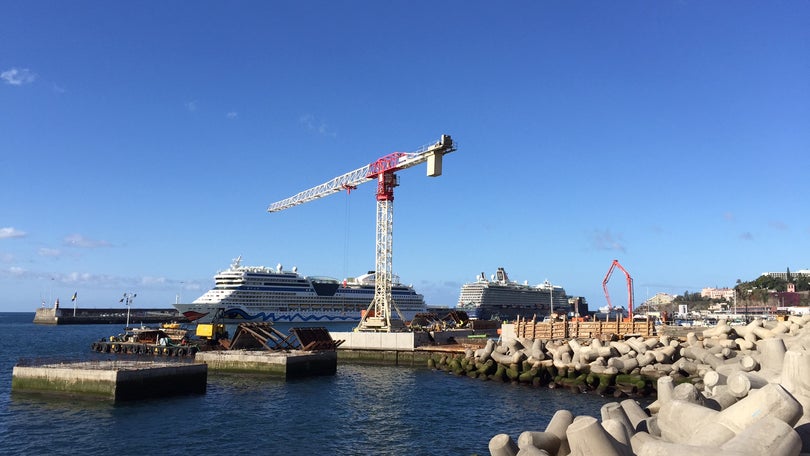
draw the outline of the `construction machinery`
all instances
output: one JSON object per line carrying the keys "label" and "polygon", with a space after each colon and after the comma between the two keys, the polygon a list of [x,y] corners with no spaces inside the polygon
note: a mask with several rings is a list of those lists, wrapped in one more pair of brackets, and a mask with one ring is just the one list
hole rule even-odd
{"label": "construction machinery", "polygon": [[608,312],[612,311],[612,306],[607,286],[607,284],[615,268],[617,267],[625,274],[626,278],[628,294],[628,315],[627,319],[632,320],[633,316],[634,293],[633,288],[633,279],[626,269],[620,264],[618,260],[614,259],[604,279],[602,284],[607,303]]}
{"label": "construction machinery", "polygon": [[[276,212],[345,190],[349,192],[360,184],[377,179],[376,205],[375,292],[373,299],[368,308],[362,315],[357,330],[367,331],[390,332],[403,327],[403,318],[392,297],[393,215],[394,188],[399,185],[395,172],[427,162],[427,176],[436,177],[442,174],[442,160],[444,155],[456,150],[453,141],[449,135],[442,135],[439,141],[421,148],[412,153],[397,152],[384,156],[367,165],[285,199],[272,204],[268,207],[267,212]],[[392,309],[397,312],[398,319],[392,319]]]}

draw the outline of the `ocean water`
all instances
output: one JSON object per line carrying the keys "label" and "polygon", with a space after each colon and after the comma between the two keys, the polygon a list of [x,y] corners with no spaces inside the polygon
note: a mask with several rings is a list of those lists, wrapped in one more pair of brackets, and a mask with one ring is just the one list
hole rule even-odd
{"label": "ocean water", "polygon": [[64,398],[11,394],[12,368],[22,359],[36,358],[69,359],[105,359],[111,355],[92,353],[89,345],[95,340],[120,333],[123,325],[34,326],[32,313],[0,313],[0,451],[6,455],[74,454],[87,455],[225,455],[249,453],[273,455],[488,455],[488,442],[495,434],[508,433],[516,439],[523,430],[543,430],[556,410],[569,409],[576,415],[598,416],[601,405],[614,399],[559,390],[476,380],[422,368],[339,364],[337,375],[288,381],[256,376],[209,373],[207,394],[118,404]]}

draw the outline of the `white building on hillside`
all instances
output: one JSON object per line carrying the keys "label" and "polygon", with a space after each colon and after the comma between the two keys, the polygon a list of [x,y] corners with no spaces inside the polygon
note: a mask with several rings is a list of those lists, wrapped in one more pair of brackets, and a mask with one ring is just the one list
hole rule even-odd
{"label": "white building on hillside", "polygon": [[[779,278],[783,280],[787,280],[787,270],[782,272],[765,272],[760,275],[764,276],[768,276],[776,278]],[[789,272],[793,278],[800,276],[810,277],[810,270],[804,269],[803,270],[793,271]]]}

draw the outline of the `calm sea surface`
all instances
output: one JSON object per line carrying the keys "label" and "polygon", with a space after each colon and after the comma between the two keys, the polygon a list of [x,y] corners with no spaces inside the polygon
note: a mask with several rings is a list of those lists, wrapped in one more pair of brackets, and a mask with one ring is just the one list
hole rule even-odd
{"label": "calm sea surface", "polygon": [[340,364],[334,376],[285,381],[259,377],[209,373],[207,394],[202,395],[136,402],[116,405],[72,399],[51,399],[10,393],[13,366],[22,358],[103,359],[110,356],[90,352],[91,341],[122,332],[122,325],[34,326],[32,313],[0,313],[0,450],[1,454],[154,455],[230,455],[250,452],[265,455],[488,455],[488,440],[497,433],[509,433],[515,440],[523,430],[543,430],[556,409],[598,417],[601,406],[612,399],[549,389],[481,381],[422,368]]}

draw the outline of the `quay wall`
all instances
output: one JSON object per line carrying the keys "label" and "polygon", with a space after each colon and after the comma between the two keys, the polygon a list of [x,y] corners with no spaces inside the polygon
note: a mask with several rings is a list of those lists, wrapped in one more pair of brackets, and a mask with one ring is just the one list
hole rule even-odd
{"label": "quay wall", "polygon": [[34,367],[14,366],[12,374],[12,391],[35,392],[47,392],[59,394],[74,394],[109,399],[114,399],[117,373],[110,370],[77,370],[72,368]]}
{"label": "quay wall", "polygon": [[136,362],[113,362],[87,362],[52,364],[36,366],[14,366],[12,376],[12,391],[18,392],[76,396],[116,401],[122,401],[150,397],[162,397],[183,394],[204,394],[206,390],[207,376],[207,366],[203,364]]}
{"label": "quay wall", "polygon": [[337,357],[339,362],[355,363],[360,364],[378,364],[411,367],[422,367],[427,368],[429,361],[434,354],[441,351],[437,350],[424,351],[426,350],[374,350],[352,349],[343,349],[342,347],[337,350]]}
{"label": "quay wall", "polygon": [[300,351],[283,352],[263,351],[229,350],[225,351],[208,351],[198,352],[195,356],[195,361],[206,363],[212,371],[267,374],[287,378],[303,377],[315,375],[332,375],[336,373],[337,367],[337,354],[332,350],[310,352]]}
{"label": "quay wall", "polygon": [[[33,322],[37,324],[59,325],[74,324],[125,324],[127,320],[127,310],[118,308],[76,308],[74,316],[74,309],[45,307],[36,309]],[[140,308],[130,309],[129,318],[130,324],[138,324],[142,323],[149,324],[173,322],[187,322],[186,318],[175,309],[171,308]]]}

